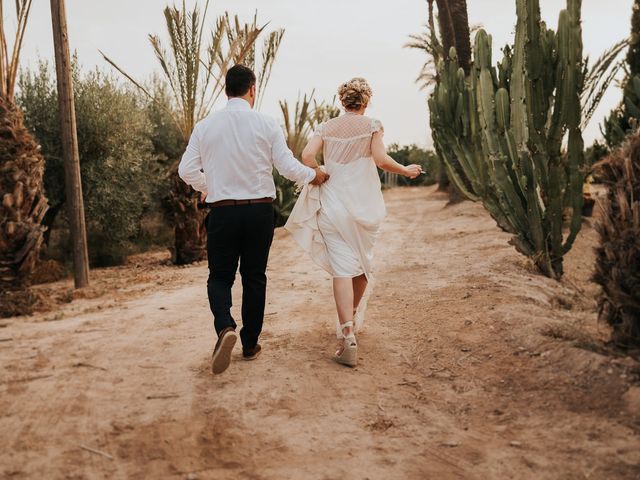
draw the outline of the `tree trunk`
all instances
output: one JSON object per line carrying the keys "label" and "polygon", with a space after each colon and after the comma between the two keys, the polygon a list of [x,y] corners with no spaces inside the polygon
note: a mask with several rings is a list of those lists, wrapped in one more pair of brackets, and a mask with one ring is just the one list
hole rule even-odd
{"label": "tree trunk", "polygon": [[450,0],[452,20],[454,25],[454,29],[455,45],[459,64],[464,70],[468,76],[471,70],[472,52],[470,34],[470,28],[469,24],[466,0]]}
{"label": "tree trunk", "polygon": [[439,157],[438,163],[439,167],[438,178],[438,191],[447,191],[450,184],[450,182],[447,174],[445,165],[443,160]]}
{"label": "tree trunk", "polygon": [[450,8],[450,0],[435,0],[438,8],[438,20],[444,55],[444,58],[448,60],[451,47],[455,47],[455,30]]}
{"label": "tree trunk", "polygon": [[175,233],[175,244],[171,250],[173,263],[180,265],[188,264],[207,259],[206,243],[207,234],[204,222],[207,212],[205,208],[199,208],[199,199],[200,193],[195,191],[178,176],[178,162],[176,162],[170,172],[170,192],[168,198],[169,210]]}
{"label": "tree trunk", "polygon": [[40,147],[24,125],[22,113],[12,101],[0,96],[0,191],[3,195],[0,207],[0,217],[3,221],[0,225],[0,293],[18,289],[29,284],[30,279],[39,258],[40,249],[43,239],[44,227],[40,224],[48,208],[43,186],[44,160],[40,152]]}
{"label": "tree trunk", "polygon": [[44,217],[41,224],[45,227],[44,238],[44,244],[49,247],[50,237],[51,233],[56,219],[58,214],[61,210],[64,205],[64,202],[59,202],[59,203],[49,208]]}
{"label": "tree trunk", "polygon": [[64,0],[51,0],[51,6],[58,93],[59,109],[65,176],[65,187],[68,216],[70,225],[72,245],[75,287],[82,288],[89,285],[89,262],[83,197],[82,192],[78,146],[71,61],[69,49],[65,4]]}
{"label": "tree trunk", "polygon": [[470,29],[468,17],[466,0],[436,0],[438,8],[438,18],[445,59],[449,57],[451,47],[455,47],[458,58],[458,63],[464,70],[467,75],[470,73],[471,63],[471,50]]}
{"label": "tree trunk", "polygon": [[457,204],[468,199],[461,193],[453,182],[450,182],[447,188],[448,195],[449,199],[449,204]]}

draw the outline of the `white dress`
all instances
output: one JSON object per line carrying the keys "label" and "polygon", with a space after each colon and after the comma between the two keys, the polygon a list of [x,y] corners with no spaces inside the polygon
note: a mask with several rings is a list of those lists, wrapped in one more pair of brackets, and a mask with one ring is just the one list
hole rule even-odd
{"label": "white dress", "polygon": [[[381,122],[365,116],[347,113],[320,125],[314,134],[323,139],[324,168],[331,178],[321,186],[307,185],[302,190],[285,226],[299,245],[307,252],[315,262],[335,278],[351,278],[366,274],[368,286],[354,319],[356,332],[362,327],[368,298],[374,285],[372,266],[373,248],[386,212],[377,169],[371,154],[372,134],[382,130]],[[343,338],[338,322],[336,328],[338,337]]]}

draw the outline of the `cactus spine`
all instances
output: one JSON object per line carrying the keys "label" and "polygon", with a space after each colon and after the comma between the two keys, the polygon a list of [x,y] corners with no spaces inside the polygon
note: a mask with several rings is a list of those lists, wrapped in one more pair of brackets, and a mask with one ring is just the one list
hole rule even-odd
{"label": "cactus spine", "polygon": [[[547,29],[540,17],[539,0],[516,0],[517,19],[515,45],[505,48],[503,60],[494,68],[491,63],[492,47],[491,37],[481,29],[475,38],[473,67],[469,76],[455,66],[455,51],[451,55],[454,60],[440,63],[439,81],[429,101],[433,136],[437,147],[443,152],[446,162],[455,156],[469,179],[466,183],[448,168],[452,180],[472,200],[481,201],[502,229],[513,234],[511,242],[518,251],[530,257],[544,274],[559,279],[563,274],[562,258],[570,249],[581,226],[582,188],[585,175],[584,147],[580,127],[581,113],[580,94],[584,88],[582,50],[582,36],[580,20],[581,0],[567,0],[567,8],[560,13],[558,32]],[[563,216],[571,211],[568,233],[563,235]],[[567,147],[563,148],[564,137],[568,137]]]}

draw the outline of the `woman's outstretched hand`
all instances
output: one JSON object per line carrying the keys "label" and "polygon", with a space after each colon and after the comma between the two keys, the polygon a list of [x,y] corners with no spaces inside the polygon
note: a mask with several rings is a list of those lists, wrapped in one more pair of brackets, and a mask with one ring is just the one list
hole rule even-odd
{"label": "woman's outstretched hand", "polygon": [[405,167],[404,172],[404,176],[405,176],[411,179],[414,179],[419,176],[422,172],[422,167],[419,165],[413,164]]}

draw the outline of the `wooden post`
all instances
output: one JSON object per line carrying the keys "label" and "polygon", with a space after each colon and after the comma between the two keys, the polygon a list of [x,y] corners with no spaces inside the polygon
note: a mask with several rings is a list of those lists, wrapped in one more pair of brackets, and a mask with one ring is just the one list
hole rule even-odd
{"label": "wooden post", "polygon": [[77,138],[75,108],[65,6],[64,0],[51,0],[51,5],[57,81],[64,163],[66,196],[73,248],[74,279],[76,288],[88,287],[89,281],[89,271],[87,241]]}

